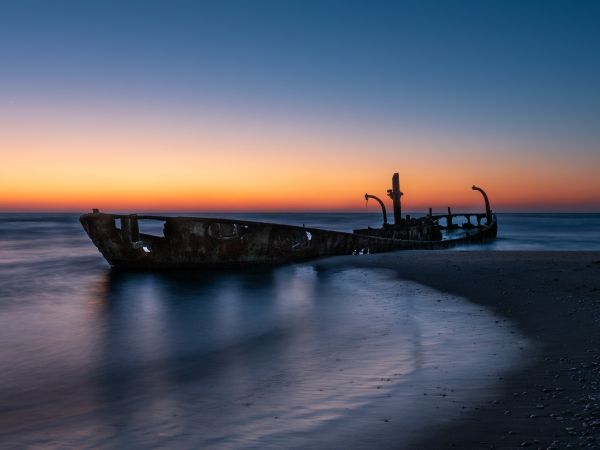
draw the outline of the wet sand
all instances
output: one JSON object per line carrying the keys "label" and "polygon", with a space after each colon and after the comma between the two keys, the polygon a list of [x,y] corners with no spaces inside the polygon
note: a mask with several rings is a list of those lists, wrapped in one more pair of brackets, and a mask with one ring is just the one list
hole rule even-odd
{"label": "wet sand", "polygon": [[[512,322],[535,344],[536,352],[523,352],[523,367],[505,376],[499,373],[496,399],[483,401],[475,408],[464,409],[458,402],[454,405],[460,417],[449,416],[444,426],[434,433],[424,433],[412,448],[556,448],[600,448],[600,252],[412,252],[337,258],[324,261],[322,265],[339,264],[362,267],[381,267],[395,270],[401,278],[418,282],[454,295],[458,295],[491,309]],[[448,398],[439,398],[440,403],[446,403]]]}

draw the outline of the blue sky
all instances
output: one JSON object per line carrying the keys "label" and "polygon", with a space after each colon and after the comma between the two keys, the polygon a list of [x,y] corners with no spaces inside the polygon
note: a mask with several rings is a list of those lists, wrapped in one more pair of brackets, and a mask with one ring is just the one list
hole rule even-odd
{"label": "blue sky", "polygon": [[185,121],[187,117],[207,116],[236,117],[235,122],[262,120],[265,127],[282,127],[284,123],[393,135],[409,131],[422,135],[442,135],[449,139],[471,137],[519,142],[531,152],[562,152],[590,165],[598,164],[600,131],[600,2],[594,1],[289,1],[63,1],[4,0],[0,5],[0,119],[7,120],[54,116],[71,118],[125,115],[126,119],[151,116],[165,124]]}
{"label": "blue sky", "polygon": [[86,1],[18,1],[4,1],[0,7],[0,45],[2,96],[12,100],[37,94],[43,96],[113,96],[120,102],[128,95],[149,101],[182,102],[261,103],[273,107],[305,109],[322,108],[328,111],[355,109],[374,121],[396,119],[460,122],[486,129],[523,127],[555,133],[580,134],[596,138],[600,111],[600,2],[536,1],[451,1],[378,2],[356,1],[136,1],[132,2]]}

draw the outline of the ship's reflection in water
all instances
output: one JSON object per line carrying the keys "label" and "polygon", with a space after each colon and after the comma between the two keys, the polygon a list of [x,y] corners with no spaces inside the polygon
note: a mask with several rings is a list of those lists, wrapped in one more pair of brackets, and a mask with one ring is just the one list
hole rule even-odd
{"label": "ship's reflection in water", "polygon": [[[486,387],[492,352],[503,353],[496,343],[507,339],[492,328],[489,314],[462,300],[396,278],[391,272],[303,264],[250,273],[232,272],[183,274],[123,273],[108,271],[97,257],[81,255],[79,260],[50,259],[4,271],[4,291],[11,299],[1,303],[0,441],[10,446],[42,445],[60,447],[306,448],[388,447],[391,441],[400,446],[442,412],[428,400],[445,389],[464,400],[469,389]],[[504,349],[503,361],[508,361],[510,349]]]}
{"label": "ship's reflection in water", "polygon": [[[391,283],[386,275],[359,270],[319,271],[309,264],[250,274],[157,275],[153,274],[111,274],[105,285],[104,301],[98,303],[98,319],[103,322],[97,349],[99,359],[94,389],[104,422],[125,429],[129,444],[147,445],[146,439],[175,439],[184,445],[198,445],[202,447],[289,446],[313,440],[308,434],[336,422],[377,398],[385,398],[397,380],[422,366],[420,326],[411,318],[402,319],[409,311],[405,309],[393,311],[391,299],[376,293],[375,283]],[[378,421],[383,418],[368,417],[364,422]]]}

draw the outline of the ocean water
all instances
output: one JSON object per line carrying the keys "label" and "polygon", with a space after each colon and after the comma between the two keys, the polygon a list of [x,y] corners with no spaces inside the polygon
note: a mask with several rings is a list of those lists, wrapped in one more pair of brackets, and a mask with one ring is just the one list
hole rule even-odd
{"label": "ocean water", "polygon": [[[439,422],[453,419],[459,403],[468,409],[491,397],[499,374],[514,368],[528,343],[511,324],[470,302],[399,278],[395,272],[320,265],[318,261],[262,270],[160,274],[156,273],[113,273],[81,228],[74,214],[0,214],[0,448],[44,447],[49,448],[251,448],[401,448]],[[483,249],[598,249],[600,215],[501,215],[499,241]],[[283,222],[343,230],[377,224],[380,216],[368,214],[237,215],[246,219]]]}

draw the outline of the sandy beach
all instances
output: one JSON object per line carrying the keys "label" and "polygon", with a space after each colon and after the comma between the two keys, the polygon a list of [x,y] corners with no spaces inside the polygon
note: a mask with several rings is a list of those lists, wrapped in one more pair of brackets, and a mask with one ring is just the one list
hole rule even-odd
{"label": "sandy beach", "polygon": [[329,259],[324,265],[345,263],[352,266],[389,268],[397,271],[399,277],[415,281],[452,294],[463,296],[511,321],[536,344],[537,352],[523,355],[523,368],[498,379],[499,387],[497,398],[483,403],[469,411],[461,411],[460,419],[450,418],[442,429],[432,434],[424,434],[413,448],[567,448],[574,447],[597,448],[600,444],[600,252],[448,252],[402,252],[362,257]]}

